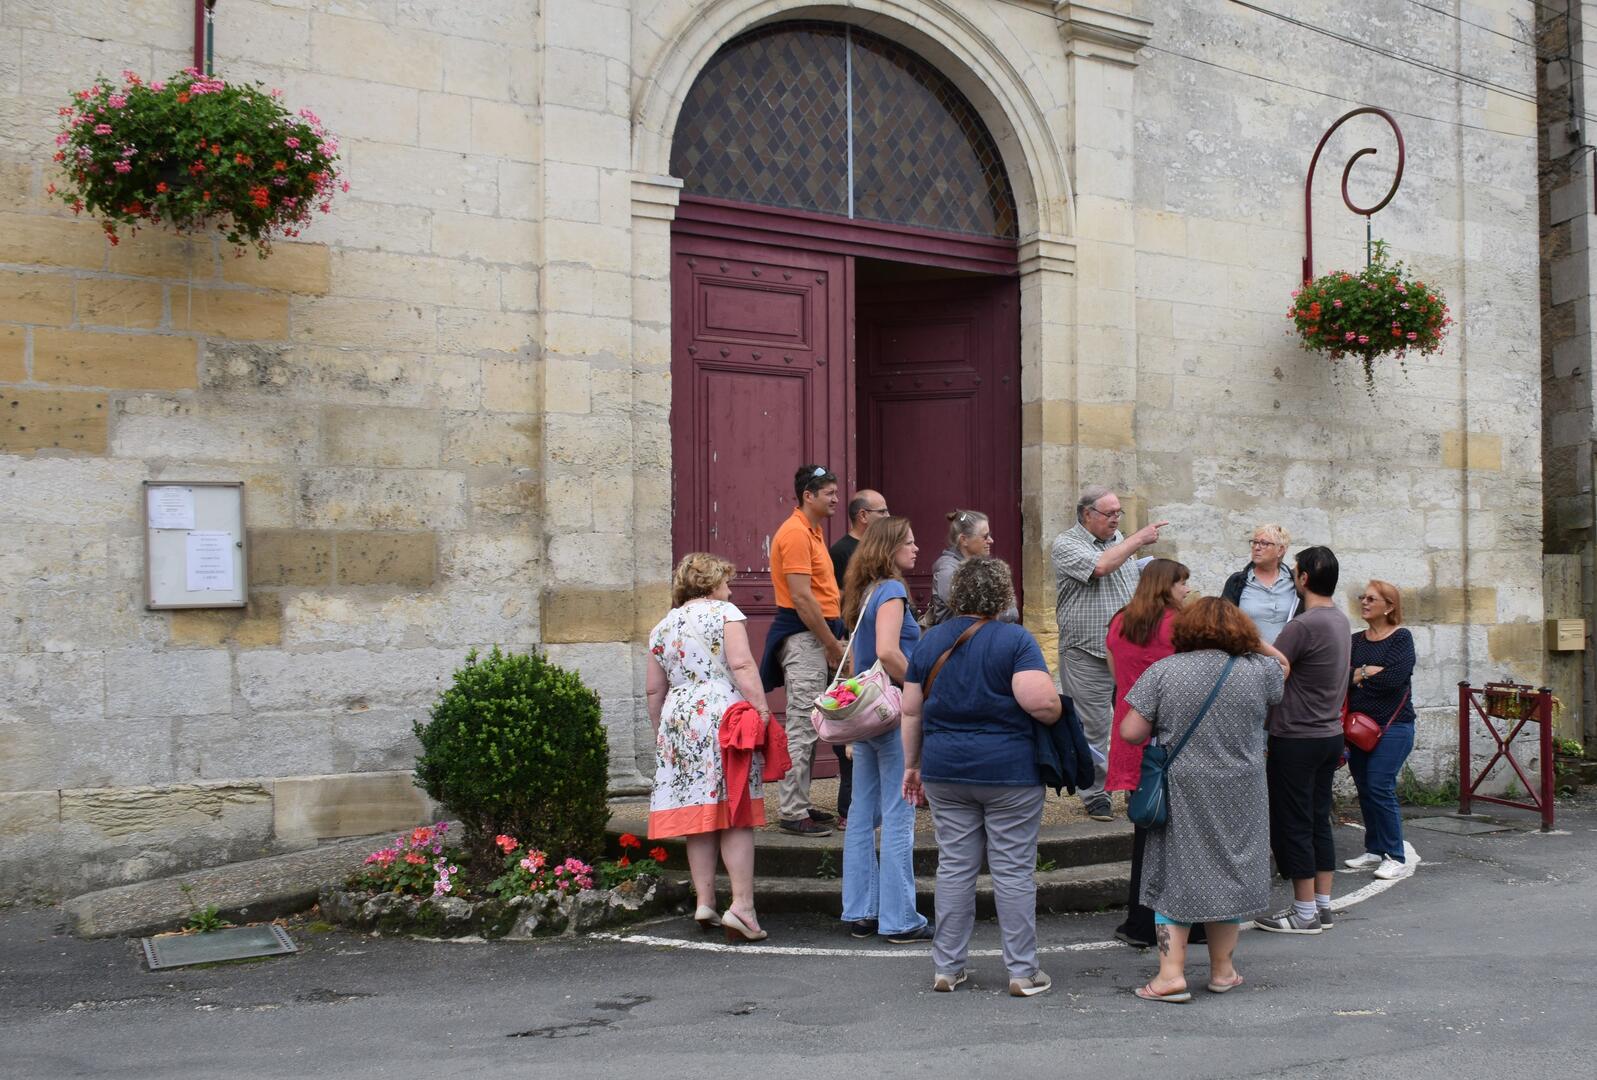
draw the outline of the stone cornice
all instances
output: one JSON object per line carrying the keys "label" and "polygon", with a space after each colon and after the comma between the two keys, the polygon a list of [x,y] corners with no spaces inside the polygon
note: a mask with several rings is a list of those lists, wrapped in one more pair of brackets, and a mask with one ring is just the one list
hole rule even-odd
{"label": "stone cornice", "polygon": [[1112,0],[1105,0],[1114,7],[1081,3],[1076,0],[1056,0],[1053,11],[1070,55],[1092,58],[1128,66],[1135,66],[1139,61],[1137,53],[1150,39],[1153,25],[1151,21],[1117,9],[1125,5]]}
{"label": "stone cornice", "polygon": [[1073,240],[1053,236],[1035,235],[1020,242],[1018,254],[1018,267],[1022,276],[1037,272],[1075,274],[1076,246]]}
{"label": "stone cornice", "polygon": [[636,175],[632,177],[631,188],[632,213],[635,218],[649,218],[667,221],[674,220],[683,184],[682,180],[668,176]]}

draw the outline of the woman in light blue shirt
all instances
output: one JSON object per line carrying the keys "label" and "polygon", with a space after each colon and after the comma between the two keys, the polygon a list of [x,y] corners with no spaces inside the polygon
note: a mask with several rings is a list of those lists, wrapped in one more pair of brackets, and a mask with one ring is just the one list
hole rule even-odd
{"label": "woman in light blue shirt", "polygon": [[1236,605],[1253,620],[1265,644],[1272,645],[1281,631],[1300,609],[1300,600],[1294,584],[1291,567],[1284,564],[1283,559],[1291,538],[1290,533],[1278,524],[1268,523],[1257,526],[1252,533],[1250,564],[1229,577],[1222,593],[1222,598]]}
{"label": "woman in light blue shirt", "polygon": [[[895,944],[930,940],[933,932],[927,919],[917,911],[913,861],[915,809],[901,794],[906,760],[900,732],[896,729],[852,744],[854,779],[850,827],[845,833],[843,872],[843,918],[857,939],[877,934]],[[843,587],[842,618],[853,628],[852,649],[853,671],[862,673],[878,662],[895,685],[902,686],[910,657],[920,636],[920,627],[911,612],[903,574],[915,566],[918,550],[908,518],[886,517],[872,522],[849,562]],[[879,823],[881,835],[878,859],[875,830]]]}

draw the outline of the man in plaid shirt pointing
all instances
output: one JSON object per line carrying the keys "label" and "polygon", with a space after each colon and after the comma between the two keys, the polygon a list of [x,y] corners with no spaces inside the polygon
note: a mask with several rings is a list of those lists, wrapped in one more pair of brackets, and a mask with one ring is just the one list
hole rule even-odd
{"label": "man in plaid shirt pointing", "polygon": [[[1106,636],[1109,619],[1133,597],[1140,575],[1136,553],[1159,540],[1159,532],[1168,522],[1149,524],[1126,538],[1117,529],[1123,513],[1117,494],[1103,486],[1091,485],[1082,490],[1077,505],[1077,525],[1056,537],[1051,555],[1057,583],[1056,614],[1059,631],[1061,687],[1072,699],[1088,741],[1104,756],[1108,752],[1115,685],[1107,661]],[[1093,787],[1079,791],[1086,811],[1094,820],[1113,820],[1110,797],[1103,790],[1106,768],[1099,764]]]}

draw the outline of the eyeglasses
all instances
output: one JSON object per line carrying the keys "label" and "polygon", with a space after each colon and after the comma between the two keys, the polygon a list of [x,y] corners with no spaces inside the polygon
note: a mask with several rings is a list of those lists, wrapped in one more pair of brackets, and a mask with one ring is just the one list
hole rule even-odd
{"label": "eyeglasses", "polygon": [[1285,546],[1272,541],[1257,539],[1250,540],[1250,547],[1266,547]]}
{"label": "eyeglasses", "polygon": [[1123,517],[1124,511],[1119,509],[1109,512],[1102,511],[1095,507],[1088,507],[1088,509],[1111,521],[1118,520]]}
{"label": "eyeglasses", "polygon": [[1378,595],[1361,595],[1355,598],[1360,603],[1385,603],[1384,598]]}
{"label": "eyeglasses", "polygon": [[890,510],[885,507],[882,508],[869,510],[868,512],[875,515],[886,516],[890,516]]}

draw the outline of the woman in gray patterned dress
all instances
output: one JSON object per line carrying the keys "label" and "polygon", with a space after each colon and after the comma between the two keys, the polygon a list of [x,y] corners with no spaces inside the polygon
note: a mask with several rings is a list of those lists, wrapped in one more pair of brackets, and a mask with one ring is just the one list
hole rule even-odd
{"label": "woman in gray patterned dress", "polygon": [[1232,962],[1241,919],[1266,908],[1270,894],[1269,810],[1266,784],[1264,724],[1268,707],[1283,697],[1283,671],[1279,662],[1261,653],[1263,644],[1253,623],[1236,607],[1218,598],[1205,598],[1189,604],[1176,619],[1171,634],[1176,654],[1152,664],[1125,696],[1130,708],[1120,728],[1127,743],[1139,744],[1156,734],[1162,745],[1173,746],[1189,728],[1232,657],[1236,658],[1212,705],[1167,771],[1169,806],[1167,825],[1150,831],[1144,860],[1141,902],[1155,911],[1156,939],[1160,955],[1160,972],[1135,993],[1146,1000],[1191,1001],[1184,971],[1187,937],[1194,922],[1206,925],[1210,959],[1209,990],[1221,994],[1243,984]]}

